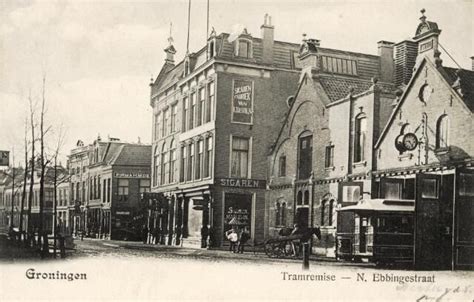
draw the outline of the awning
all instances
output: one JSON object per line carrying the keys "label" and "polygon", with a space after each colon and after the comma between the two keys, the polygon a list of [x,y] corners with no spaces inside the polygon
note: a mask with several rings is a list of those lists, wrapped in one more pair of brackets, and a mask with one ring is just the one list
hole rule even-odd
{"label": "awning", "polygon": [[398,200],[376,199],[366,199],[360,201],[355,205],[339,208],[338,211],[366,212],[414,212],[415,205],[413,200]]}

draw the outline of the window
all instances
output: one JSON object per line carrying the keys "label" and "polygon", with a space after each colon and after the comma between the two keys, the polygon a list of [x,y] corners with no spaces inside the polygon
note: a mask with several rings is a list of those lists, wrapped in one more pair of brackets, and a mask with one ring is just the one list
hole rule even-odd
{"label": "window", "polygon": [[154,128],[155,136],[155,140],[159,138],[160,128],[160,124],[161,122],[160,115],[161,117],[160,113],[156,113],[158,114],[155,114],[155,130]]}
{"label": "window", "polygon": [[238,39],[238,46],[237,55],[238,57],[247,58],[251,58],[251,42],[247,40],[240,39],[239,41]]}
{"label": "window", "polygon": [[307,135],[299,138],[298,147],[298,179],[307,179],[310,177],[312,169],[312,153],[313,148],[312,143],[312,135]]}
{"label": "window", "polygon": [[325,218],[326,214],[325,212],[326,210],[327,200],[322,200],[321,203],[321,225],[325,225],[327,223],[325,222],[326,216]]}
{"label": "window", "polygon": [[361,162],[365,160],[365,155],[366,157],[365,150],[366,143],[367,121],[365,115],[364,115],[357,117],[355,123],[355,131],[354,154],[354,162]]}
{"label": "window", "polygon": [[449,145],[449,120],[447,115],[443,115],[438,119],[437,123],[436,134],[436,148],[447,148]]}
{"label": "window", "polygon": [[208,49],[209,59],[214,57],[215,56],[215,52],[214,49],[215,45],[214,41],[210,41],[208,45]]}
{"label": "window", "polygon": [[167,155],[166,148],[165,144],[163,144],[161,156],[161,163],[162,161],[161,170],[161,176],[160,183],[163,184],[167,183],[168,164],[168,160]]}
{"label": "window", "polygon": [[186,180],[190,181],[191,180],[192,180],[193,175],[193,171],[194,165],[193,167],[194,160],[195,150],[195,145],[196,144],[192,143],[188,146],[188,152],[189,156],[188,157],[187,172],[187,176]]}
{"label": "window", "polygon": [[248,178],[249,152],[249,139],[245,138],[233,137],[232,140],[232,146],[231,169],[231,177]]}
{"label": "window", "polygon": [[355,60],[351,60],[339,58],[325,56],[321,56],[322,67],[323,71],[334,73],[353,75],[357,75],[357,64]]}
{"label": "window", "polygon": [[422,182],[421,186],[422,188],[422,198],[430,198],[434,199],[438,198],[438,181],[435,179],[426,179],[426,178],[421,180]]}
{"label": "window", "polygon": [[303,193],[300,191],[298,191],[297,196],[297,205],[302,205],[303,201]]}
{"label": "window", "polygon": [[199,88],[199,101],[197,113],[197,126],[199,126],[204,123],[205,119],[204,114],[205,116],[205,88],[201,88],[200,90]]}
{"label": "window", "polygon": [[162,125],[162,137],[165,137],[168,133],[168,125],[169,115],[169,111],[167,108],[165,111],[164,109],[162,116],[163,114]]}
{"label": "window", "polygon": [[100,199],[101,197],[101,179],[99,175],[97,178],[97,198]]}
{"label": "window", "polygon": [[174,141],[172,141],[170,145],[169,158],[169,183],[171,183],[175,182],[175,171],[176,153],[176,149],[174,145]]}
{"label": "window", "polygon": [[107,180],[107,202],[110,202],[111,192],[111,180],[109,177]]}
{"label": "window", "polygon": [[402,195],[402,183],[398,181],[392,181],[394,182],[388,181],[384,181],[383,184],[383,188],[384,198],[391,199],[401,199]]}
{"label": "window", "polygon": [[362,188],[362,184],[360,184],[355,182],[353,183],[347,183],[342,185],[342,193],[339,200],[343,202],[358,202],[360,199],[362,195],[361,196]]}
{"label": "window", "polygon": [[325,166],[326,168],[333,167],[334,165],[334,145],[328,145],[330,146],[326,146],[325,155]]}
{"label": "window", "polygon": [[139,182],[139,192],[142,193],[146,192],[150,192],[150,180],[148,179],[140,179]]}
{"label": "window", "polygon": [[184,182],[185,181],[185,177],[187,160],[187,150],[186,146],[182,146],[181,149],[181,155],[180,172],[180,182]]}
{"label": "window", "polygon": [[213,141],[211,136],[206,139],[206,151],[204,169],[204,177],[208,177],[211,175],[212,163],[212,157]]}
{"label": "window", "polygon": [[76,194],[75,196],[75,185],[73,182],[71,185],[72,198],[75,200],[77,196]]}
{"label": "window", "polygon": [[170,132],[173,133],[176,131],[176,122],[177,110],[177,106],[176,104],[171,106],[171,119]]}
{"label": "window", "polygon": [[183,111],[182,128],[182,132],[184,132],[189,129],[186,127],[189,127],[188,123],[189,117],[189,104],[188,99],[186,96],[183,100],[183,106],[184,110]]}
{"label": "window", "polygon": [[464,173],[460,172],[459,175],[459,195],[462,196],[474,196],[474,175],[472,174]]}
{"label": "window", "polygon": [[127,179],[119,179],[118,182],[118,192],[119,200],[127,200],[129,192],[129,180]]}
{"label": "window", "polygon": [[105,202],[106,202],[107,198],[107,188],[106,184],[107,180],[105,179],[103,180],[102,191],[103,191],[102,196],[102,201]]}
{"label": "window", "polygon": [[154,161],[153,180],[153,184],[154,186],[158,185],[158,182],[159,168],[161,164],[160,161],[160,153],[157,145],[155,148]]}
{"label": "window", "polygon": [[188,129],[192,129],[194,128],[196,109],[196,93],[192,93],[191,96],[191,100],[189,116],[189,125]]}
{"label": "window", "polygon": [[286,224],[286,202],[280,201],[279,200],[276,204],[276,213],[275,225],[278,226],[285,226]]}
{"label": "window", "polygon": [[195,168],[195,179],[200,179],[201,177],[201,165],[203,161],[203,154],[204,150],[203,149],[204,142],[205,141],[201,140],[197,142],[197,152]]}
{"label": "window", "polygon": [[214,88],[214,82],[210,82],[208,85],[208,95],[206,109],[206,122],[208,122],[212,120],[212,116],[214,103],[214,93],[215,95]]}
{"label": "window", "polygon": [[304,205],[308,205],[309,203],[309,195],[310,197],[309,192],[307,189],[304,193],[304,197],[303,202]]}
{"label": "window", "polygon": [[334,205],[335,201],[334,200],[330,200],[329,202],[328,219],[328,225],[331,226],[332,226],[333,222],[333,217]]}
{"label": "window", "polygon": [[286,157],[285,155],[281,155],[279,158],[279,174],[277,175],[281,176],[279,177],[286,176]]}

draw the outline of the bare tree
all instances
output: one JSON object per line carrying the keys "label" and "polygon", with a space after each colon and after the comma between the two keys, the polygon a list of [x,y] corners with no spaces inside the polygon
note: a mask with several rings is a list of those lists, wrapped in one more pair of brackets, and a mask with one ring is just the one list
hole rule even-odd
{"label": "bare tree", "polygon": [[31,139],[32,151],[31,149],[30,174],[30,182],[28,200],[27,220],[28,244],[31,245],[31,240],[34,236],[34,232],[33,227],[31,216],[32,205],[34,193],[34,186],[35,164],[35,125],[34,120],[35,112],[33,102],[31,95],[31,91],[30,91],[28,100],[29,100],[30,117]]}
{"label": "bare tree", "polygon": [[[20,239],[23,233],[23,223],[24,209],[24,205],[26,197],[26,186],[28,170],[28,153],[27,132],[27,124],[28,122],[26,117],[25,120],[25,126],[24,147],[25,165],[23,183],[23,188],[21,200],[20,211],[19,229],[20,235]],[[26,242],[26,235],[25,237],[25,244]]]}

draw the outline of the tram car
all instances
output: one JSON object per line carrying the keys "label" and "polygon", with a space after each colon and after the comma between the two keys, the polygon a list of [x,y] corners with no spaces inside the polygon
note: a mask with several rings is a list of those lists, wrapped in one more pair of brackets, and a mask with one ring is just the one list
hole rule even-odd
{"label": "tram car", "polygon": [[337,235],[336,258],[360,262],[364,259],[379,265],[383,265],[391,263],[413,263],[414,233],[414,200],[401,200],[371,199],[369,200],[361,200],[357,204],[343,207],[338,210],[339,213]]}

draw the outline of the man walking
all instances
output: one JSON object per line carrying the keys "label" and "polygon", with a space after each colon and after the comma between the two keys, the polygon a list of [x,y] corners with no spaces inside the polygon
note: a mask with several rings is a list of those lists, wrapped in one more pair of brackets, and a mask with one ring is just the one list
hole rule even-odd
{"label": "man walking", "polygon": [[238,244],[238,253],[243,253],[244,251],[244,247],[246,243],[250,238],[250,235],[248,231],[248,229],[246,226],[241,230],[240,234],[239,239],[240,237]]}

